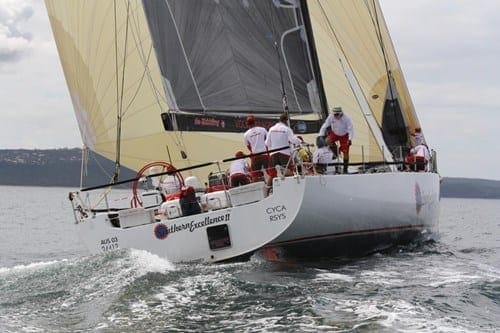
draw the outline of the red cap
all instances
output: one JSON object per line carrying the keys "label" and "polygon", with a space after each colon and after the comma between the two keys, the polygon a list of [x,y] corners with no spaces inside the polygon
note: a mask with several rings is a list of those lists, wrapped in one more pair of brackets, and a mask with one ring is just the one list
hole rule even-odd
{"label": "red cap", "polygon": [[255,123],[255,117],[252,115],[248,115],[246,119],[247,124],[250,125],[254,125]]}
{"label": "red cap", "polygon": [[245,155],[242,151],[238,151],[235,153],[235,157],[244,157]]}

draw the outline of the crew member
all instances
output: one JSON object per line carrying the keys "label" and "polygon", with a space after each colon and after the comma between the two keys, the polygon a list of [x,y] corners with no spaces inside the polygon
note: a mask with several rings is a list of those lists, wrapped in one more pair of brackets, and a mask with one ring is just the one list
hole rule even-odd
{"label": "crew member", "polygon": [[351,119],[343,111],[341,107],[333,107],[330,114],[321,127],[318,136],[325,137],[328,127],[332,128],[325,141],[329,145],[333,145],[337,140],[340,146],[339,149],[343,156],[343,173],[348,173],[349,153],[349,149],[351,145],[354,134],[353,125]]}
{"label": "crew member", "polygon": [[267,169],[269,165],[269,156],[266,152],[266,148],[265,141],[267,137],[267,130],[260,126],[256,126],[255,121],[255,117],[252,115],[247,115],[246,122],[249,128],[244,134],[244,144],[252,154],[264,153],[259,155],[253,156],[251,158],[251,163],[250,168],[252,176],[252,180],[255,181],[262,180],[263,176],[262,169]]}
{"label": "crew member", "polygon": [[[291,128],[287,124],[288,118],[287,114],[284,113],[280,115],[280,120],[269,129],[265,143],[268,149],[271,150],[283,147],[288,147],[281,150],[271,153],[270,160],[270,166],[273,167],[279,165],[286,168],[285,175],[289,175],[293,174],[291,170],[293,166],[290,160],[291,151],[290,144],[295,145],[299,145],[301,142],[299,138],[295,136]],[[275,177],[274,173],[270,176]]]}
{"label": "crew member", "polygon": [[335,165],[327,165],[333,163],[335,156],[331,149],[327,146],[323,137],[318,136],[316,142],[318,149],[314,152],[312,160],[314,167],[316,173],[321,174],[335,174]]}
{"label": "crew member", "polygon": [[240,159],[233,160],[231,164],[229,170],[230,181],[231,187],[237,187],[243,185],[249,184],[250,180],[249,167],[247,161],[244,157],[246,156],[242,151],[238,151],[234,156]]}
{"label": "crew member", "polygon": [[425,139],[421,130],[421,128],[417,127],[419,128],[415,128],[415,130],[413,134],[412,135],[414,138],[415,146],[423,145],[426,144]]}
{"label": "crew member", "polygon": [[[164,176],[159,185],[159,188],[162,193],[165,197],[167,197],[180,191],[182,186],[181,180],[180,179],[177,173],[171,173],[173,174],[168,174]],[[172,172],[176,170],[174,166],[170,166],[166,168],[168,172]]]}
{"label": "crew member", "polygon": [[408,155],[406,159],[412,171],[425,171],[429,160],[430,160],[430,155],[428,147],[424,143],[415,147],[410,150],[410,155]]}

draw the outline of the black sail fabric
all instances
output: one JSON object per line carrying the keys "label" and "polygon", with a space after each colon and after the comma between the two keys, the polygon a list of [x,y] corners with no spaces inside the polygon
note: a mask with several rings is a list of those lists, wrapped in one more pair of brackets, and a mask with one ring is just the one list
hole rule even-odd
{"label": "black sail fabric", "polygon": [[144,8],[167,92],[176,108],[180,110],[193,112],[238,113],[252,112],[264,115],[276,114],[283,111],[281,80],[287,97],[290,112],[305,114],[314,112],[311,101],[318,98],[309,93],[315,94],[316,89],[309,88],[314,82],[300,9],[287,1],[257,0],[167,0],[161,1],[143,0]]}

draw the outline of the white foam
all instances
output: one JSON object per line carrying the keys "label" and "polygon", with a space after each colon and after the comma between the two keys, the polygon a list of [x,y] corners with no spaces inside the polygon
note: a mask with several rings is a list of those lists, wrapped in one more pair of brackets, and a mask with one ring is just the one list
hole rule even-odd
{"label": "white foam", "polygon": [[224,293],[223,289],[228,287],[226,282],[231,274],[214,271],[213,273],[198,275],[190,275],[179,279],[167,285],[163,286],[159,292],[155,294],[155,298],[162,303],[159,305],[164,312],[175,311],[179,307],[186,307],[191,305],[195,305],[199,302],[200,298],[199,294],[210,288],[216,288],[222,293]]}
{"label": "white foam", "polygon": [[366,281],[370,283],[376,283],[381,285],[394,286],[404,285],[406,282],[401,273],[393,271],[365,271],[360,274],[364,279]]}
{"label": "white foam", "polygon": [[17,265],[11,268],[3,267],[0,268],[0,274],[5,273],[14,272],[31,271],[36,270],[64,262],[68,261],[66,260],[68,259],[64,259],[62,260],[57,260],[45,262],[40,262],[32,263],[25,265]]}
{"label": "white foam", "polygon": [[318,275],[317,273],[315,280],[318,281],[324,280],[327,281],[332,281],[337,280],[349,282],[353,281],[354,279],[353,277],[348,275],[336,273],[319,273]]}
{"label": "white foam", "polygon": [[175,270],[175,266],[170,262],[166,259],[150,253],[146,251],[142,250],[138,250],[132,249],[130,252],[130,257],[134,262],[134,266],[141,271],[139,271],[139,276],[143,275],[150,272],[158,272],[163,273]]}
{"label": "white foam", "polygon": [[494,282],[498,280],[500,276],[500,269],[490,265],[481,263],[476,264],[477,268],[477,272],[481,273],[483,278],[485,279],[489,282]]}
{"label": "white foam", "polygon": [[422,306],[418,305],[414,305],[404,300],[391,300],[384,302],[373,300],[345,300],[336,302],[335,311],[350,312],[357,316],[356,321],[362,321],[353,328],[360,328],[370,322],[375,322],[385,327],[396,330],[399,332],[433,332],[437,331],[444,332],[467,332],[467,323],[457,323],[455,319],[453,325],[447,317],[429,318],[433,315],[429,310]]}

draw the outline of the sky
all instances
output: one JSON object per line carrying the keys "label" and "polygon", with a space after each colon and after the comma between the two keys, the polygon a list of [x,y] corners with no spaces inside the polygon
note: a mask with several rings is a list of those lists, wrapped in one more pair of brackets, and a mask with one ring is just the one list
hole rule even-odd
{"label": "sky", "polygon": [[[500,128],[500,15],[500,0],[379,0],[404,74],[427,141],[433,150],[437,150],[439,171],[442,177],[462,177],[500,180],[500,149],[498,144]],[[43,0],[0,0],[0,149],[40,149],[81,147],[82,143]]]}

